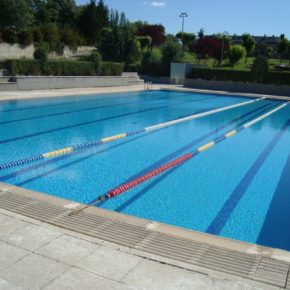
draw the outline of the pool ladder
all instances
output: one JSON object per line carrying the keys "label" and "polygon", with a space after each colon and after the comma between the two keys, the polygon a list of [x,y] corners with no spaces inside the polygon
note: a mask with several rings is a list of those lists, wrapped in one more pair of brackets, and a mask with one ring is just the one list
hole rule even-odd
{"label": "pool ladder", "polygon": [[144,82],[144,90],[150,90],[150,92],[153,88],[153,83],[151,82]]}

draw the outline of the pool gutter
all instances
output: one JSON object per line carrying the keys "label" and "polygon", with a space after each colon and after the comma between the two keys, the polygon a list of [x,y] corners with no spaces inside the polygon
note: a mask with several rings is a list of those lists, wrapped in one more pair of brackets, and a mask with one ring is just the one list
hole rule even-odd
{"label": "pool gutter", "polygon": [[102,243],[113,243],[124,250],[133,254],[202,273],[210,275],[217,275],[233,279],[244,279],[290,290],[290,279],[289,275],[290,265],[290,252],[256,245],[194,231],[168,225],[94,207],[90,207],[78,214],[69,217],[70,212],[84,206],[82,204],[3,183],[0,183],[0,209],[35,220],[49,224],[93,238]]}

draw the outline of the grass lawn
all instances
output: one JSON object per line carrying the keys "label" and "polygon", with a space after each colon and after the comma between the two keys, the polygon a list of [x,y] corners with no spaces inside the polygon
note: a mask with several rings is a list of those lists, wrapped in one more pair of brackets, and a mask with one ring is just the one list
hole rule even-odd
{"label": "grass lawn", "polygon": [[[249,57],[246,64],[245,59],[246,58],[243,59],[233,68],[229,65],[227,60],[226,59],[223,63],[222,69],[235,70],[250,71],[254,60],[256,58],[252,57]],[[205,64],[202,60],[199,64],[194,53],[185,52],[184,55],[184,61],[188,63],[195,64],[204,65],[204,66],[209,68],[213,68],[214,63],[214,59],[208,59],[206,63]],[[281,60],[277,59],[269,59],[270,69],[272,71],[276,71],[274,67],[275,65],[279,65]],[[155,56],[156,58],[161,59],[162,56],[161,52],[159,48],[153,48],[153,52],[152,52]],[[288,65],[290,61],[286,60],[284,60],[281,62]]]}

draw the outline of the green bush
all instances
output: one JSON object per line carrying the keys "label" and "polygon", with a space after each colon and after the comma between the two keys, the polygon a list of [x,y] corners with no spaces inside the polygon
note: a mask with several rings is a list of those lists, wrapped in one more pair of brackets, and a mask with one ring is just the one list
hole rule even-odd
{"label": "green bush", "polygon": [[18,43],[19,43],[26,46],[31,45],[33,42],[33,36],[31,31],[29,30],[23,30],[18,33]]}
{"label": "green bush", "polygon": [[95,64],[91,62],[80,61],[62,60],[51,60],[47,62],[45,74],[47,75],[62,76],[89,76],[94,75],[96,74],[95,69]]}
{"label": "green bush", "polygon": [[95,70],[97,75],[99,75],[101,73],[102,61],[102,57],[100,53],[96,50],[94,51],[90,54],[90,55],[85,58],[86,61],[93,62],[95,65]]}
{"label": "green bush", "polygon": [[33,55],[34,57],[34,59],[38,61],[41,67],[41,71],[44,72],[45,72],[45,68],[48,58],[48,50],[44,47],[40,47],[36,48]]}
{"label": "green bush", "polygon": [[104,62],[102,63],[101,72],[101,76],[120,76],[122,73],[124,69],[124,64],[122,63],[108,62]]}
{"label": "green bush", "polygon": [[167,68],[161,60],[159,56],[154,53],[146,53],[143,58],[142,63],[141,70],[140,70],[142,74],[144,74],[152,76],[157,76],[155,77],[162,76],[166,76],[167,74]]}
{"label": "green bush", "polygon": [[252,74],[254,78],[258,83],[262,83],[263,82],[265,77],[269,70],[269,62],[268,58],[263,56],[258,56],[260,57],[255,58],[252,68]]}
{"label": "green bush", "polygon": [[2,35],[3,41],[7,43],[13,44],[17,42],[17,34],[15,30],[16,29],[11,28],[7,28],[3,31]]}
{"label": "green bush", "polygon": [[59,50],[60,42],[60,38],[59,31],[58,27],[54,24],[49,23],[44,25],[41,28],[41,32],[43,36],[43,40],[48,43],[49,51],[49,52],[56,51],[58,48]]}
{"label": "green bush", "polygon": [[41,74],[41,71],[39,62],[36,60],[32,60],[12,59],[14,60],[9,60],[5,61],[5,67],[8,71],[10,75],[36,75],[36,76]]}
{"label": "green bush", "polygon": [[41,31],[39,27],[33,27],[31,30],[32,35],[33,37],[33,41],[34,43],[38,43],[38,44],[42,42],[43,40],[43,36]]}
{"label": "green bush", "polygon": [[[94,62],[81,61],[63,60],[48,60],[44,66],[42,66],[39,60],[18,59],[14,59],[5,61],[4,66],[9,72],[12,75],[43,75],[66,76],[87,76],[96,75],[95,66]],[[118,63],[105,62],[102,64],[101,75],[108,76],[119,76],[123,73],[124,64]]]}
{"label": "green bush", "polygon": [[125,71],[128,72],[139,72],[141,68],[141,64],[142,63],[139,62],[135,63],[129,64],[125,66]]}
{"label": "green bush", "polygon": [[[253,76],[253,73],[248,71],[228,70],[216,69],[212,69],[194,68],[187,77],[191,79],[199,79],[219,81],[227,81],[247,83],[255,83],[257,82]],[[282,72],[267,72],[264,76],[262,83],[266,84],[285,85],[290,85],[290,73]]]}

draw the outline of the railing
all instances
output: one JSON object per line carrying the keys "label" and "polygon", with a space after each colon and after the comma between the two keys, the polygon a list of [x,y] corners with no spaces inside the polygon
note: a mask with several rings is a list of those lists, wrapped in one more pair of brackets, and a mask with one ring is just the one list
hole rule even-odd
{"label": "railing", "polygon": [[153,88],[153,83],[151,82],[144,82],[144,90],[152,90]]}

